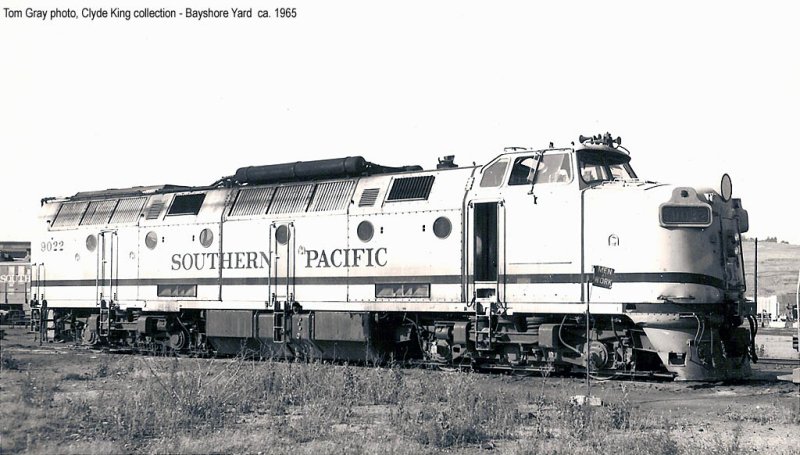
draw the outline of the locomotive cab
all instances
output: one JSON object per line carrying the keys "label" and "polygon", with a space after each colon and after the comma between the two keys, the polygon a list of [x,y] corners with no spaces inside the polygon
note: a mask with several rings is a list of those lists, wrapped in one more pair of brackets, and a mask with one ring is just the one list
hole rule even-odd
{"label": "locomotive cab", "polygon": [[[479,183],[467,198],[476,204],[472,223],[486,230],[477,207],[496,201],[490,222],[496,234],[472,240],[475,264],[490,262],[497,267],[496,310],[513,320],[539,321],[526,328],[540,333],[558,333],[558,341],[538,340],[540,348],[530,351],[529,356],[555,355],[562,361],[579,365],[586,349],[602,353],[597,370],[630,370],[660,364],[664,372],[683,380],[712,380],[748,376],[750,364],[742,359],[755,356],[753,345],[754,331],[740,325],[750,311],[744,297],[744,281],[740,234],[747,230],[747,215],[738,199],[730,199],[730,180],[727,174],[718,188],[677,186],[639,179],[630,163],[630,153],[621,146],[621,139],[608,136],[582,137],[576,147],[538,150],[511,148],[480,170]],[[594,265],[616,270],[613,286],[607,289],[592,286]],[[592,340],[579,333],[586,324],[583,314],[588,304],[591,311]],[[478,295],[481,285],[476,282],[472,293]],[[550,353],[549,348],[561,346],[561,352]],[[489,248],[478,248],[489,241]]]}
{"label": "locomotive cab", "polygon": [[526,185],[531,186],[553,183],[569,184],[575,181],[579,190],[608,181],[618,181],[637,180],[637,175],[630,164],[631,158],[627,150],[620,147],[619,138],[613,140],[606,138],[602,139],[594,138],[592,143],[586,138],[587,142],[573,148],[552,148],[537,150],[516,147],[507,148],[505,153],[483,167],[480,173],[480,187],[485,188]]}

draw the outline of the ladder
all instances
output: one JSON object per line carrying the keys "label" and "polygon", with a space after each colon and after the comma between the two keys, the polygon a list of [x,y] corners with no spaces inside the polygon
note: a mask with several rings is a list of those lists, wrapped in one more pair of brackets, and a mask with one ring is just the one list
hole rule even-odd
{"label": "ladder", "polygon": [[38,302],[34,301],[31,302],[31,314],[29,328],[29,332],[38,334],[40,330],[41,314],[41,310],[38,306]]}
{"label": "ladder", "polygon": [[286,342],[286,336],[288,329],[288,319],[286,316],[288,309],[288,301],[278,301],[275,292],[271,295],[273,311],[273,342],[276,343],[282,344]]}
{"label": "ladder", "polygon": [[[286,313],[290,312],[295,301],[294,296],[294,274],[295,260],[294,255],[295,235],[294,224],[290,220],[280,222],[273,222],[270,227],[270,237],[269,242],[271,255],[270,278],[271,287],[270,300],[273,311],[273,343],[284,344],[292,340],[286,340],[290,336],[290,316]],[[285,258],[285,270],[280,269],[279,262],[281,257]],[[279,280],[285,280],[285,294],[280,284]]]}
{"label": "ladder", "polygon": [[497,281],[489,282],[475,282],[474,295],[475,307],[475,318],[474,331],[475,349],[478,351],[491,351],[493,348],[492,344],[493,332],[493,316],[498,306]]}
{"label": "ladder", "polygon": [[44,341],[53,341],[51,336],[52,334],[54,339],[55,326],[55,321],[53,318],[54,311],[48,309],[46,300],[42,300],[40,307],[39,328],[39,342],[40,346]]}
{"label": "ladder", "polygon": [[[116,298],[115,284],[114,282],[117,277],[117,249],[115,244],[118,240],[116,230],[101,230],[97,235],[98,240],[97,253],[97,271],[95,287],[96,287],[96,303],[99,307],[99,313],[97,327],[97,333],[99,337],[104,338],[110,336],[111,311],[114,306],[114,301]],[[108,288],[108,294],[104,293]]]}
{"label": "ladder", "polygon": [[109,304],[104,300],[100,300],[100,306],[98,322],[98,335],[101,337],[105,337],[109,336],[110,332],[110,311]]}

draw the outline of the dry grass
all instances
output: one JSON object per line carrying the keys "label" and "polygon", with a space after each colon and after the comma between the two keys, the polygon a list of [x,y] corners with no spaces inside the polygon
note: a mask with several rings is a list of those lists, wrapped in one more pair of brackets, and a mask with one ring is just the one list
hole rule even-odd
{"label": "dry grass", "polygon": [[[493,447],[509,453],[589,454],[618,452],[631,454],[734,453],[747,449],[738,436],[687,442],[665,416],[642,412],[622,395],[617,400],[598,408],[575,406],[547,380],[532,390],[499,388],[489,375],[435,372],[419,374],[400,369],[298,362],[249,361],[244,359],[214,360],[105,356],[90,372],[62,375],[57,382],[30,371],[14,371],[23,378],[12,400],[5,394],[0,413],[3,423],[1,453],[238,453],[361,453],[365,452],[410,453],[432,453],[455,450],[479,453]],[[785,414],[765,408],[763,421],[797,423],[797,409]]]}
{"label": "dry grass", "polygon": [[[796,290],[798,275],[800,268],[800,245],[794,245],[759,241],[758,247],[758,295],[762,297],[789,293],[794,294]],[[754,287],[754,241],[746,241],[743,245],[743,250],[747,280],[748,295],[752,296]]]}

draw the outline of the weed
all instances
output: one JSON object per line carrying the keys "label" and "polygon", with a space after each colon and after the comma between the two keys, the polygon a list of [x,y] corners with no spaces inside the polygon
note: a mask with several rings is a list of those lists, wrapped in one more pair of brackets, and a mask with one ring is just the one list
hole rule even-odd
{"label": "weed", "polygon": [[[549,378],[528,391],[503,387],[484,375],[468,373],[409,373],[397,367],[357,367],[345,364],[330,365],[319,361],[255,361],[242,358],[220,360],[144,357],[119,359],[106,355],[90,373],[61,375],[60,380],[103,379],[100,388],[84,394],[60,393],[55,383],[46,381],[36,372],[16,373],[21,380],[18,409],[1,415],[8,421],[23,420],[19,434],[45,435],[28,441],[16,436],[0,450],[46,452],[57,446],[65,452],[210,452],[266,453],[294,451],[309,453],[383,451],[395,453],[435,452],[497,447],[523,453],[579,453],[676,454],[679,447],[670,424],[631,405],[624,392],[619,400],[597,408],[572,405],[561,383]],[[726,454],[743,449],[741,434],[733,437],[704,440],[702,445],[682,440],[681,451]],[[765,422],[797,423],[798,408],[776,405],[763,410]],[[89,441],[103,442],[92,450]],[[59,393],[58,405],[52,405],[55,394]]]}
{"label": "weed", "polygon": [[800,400],[788,406],[787,403],[773,402],[775,403],[763,403],[747,408],[747,412],[742,412],[740,407],[729,406],[723,411],[717,414],[732,422],[754,422],[762,425],[773,424],[779,425],[792,424],[800,424]]}
{"label": "weed", "polygon": [[68,373],[61,376],[61,380],[64,381],[85,381],[90,380],[93,378],[84,374],[72,373]]}
{"label": "weed", "polygon": [[98,365],[95,370],[93,377],[96,378],[106,378],[109,374],[110,367],[110,363],[109,356],[105,355],[100,356],[100,361]]}
{"label": "weed", "polygon": [[29,371],[27,371],[21,385],[20,398],[23,403],[40,408],[51,407],[55,393],[58,391],[58,387],[53,380],[48,380],[44,378],[39,374],[35,375]]}
{"label": "weed", "polygon": [[523,418],[513,400],[501,392],[494,394],[486,394],[477,387],[475,376],[469,373],[455,373],[449,375],[448,379],[442,387],[433,389],[417,397],[417,402],[398,407],[391,417],[392,424],[399,428],[402,434],[411,437],[420,444],[433,446],[438,448],[457,447],[485,442],[495,438],[511,438]]}
{"label": "weed", "polygon": [[20,366],[21,366],[20,362],[16,359],[9,353],[5,353],[3,349],[0,349],[0,370],[19,370]]}

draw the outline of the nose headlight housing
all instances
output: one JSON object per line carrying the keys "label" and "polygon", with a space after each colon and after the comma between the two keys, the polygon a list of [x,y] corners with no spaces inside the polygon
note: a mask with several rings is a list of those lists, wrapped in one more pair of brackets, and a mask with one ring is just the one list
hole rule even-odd
{"label": "nose headlight housing", "polygon": [[659,220],[662,227],[685,227],[704,228],[709,227],[712,223],[712,211],[710,205],[699,198],[696,192],[693,188],[685,187],[674,189],[671,200],[659,206]]}

